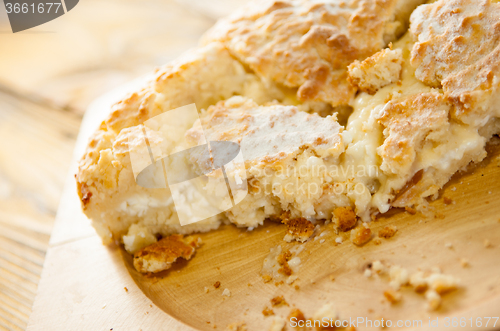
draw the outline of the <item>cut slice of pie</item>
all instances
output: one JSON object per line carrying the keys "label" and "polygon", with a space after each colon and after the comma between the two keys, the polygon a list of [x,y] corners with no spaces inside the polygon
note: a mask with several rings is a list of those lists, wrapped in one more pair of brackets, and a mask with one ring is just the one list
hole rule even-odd
{"label": "cut slice of pie", "polygon": [[[491,1],[443,0],[420,6],[413,12],[409,31],[397,41],[404,18],[420,2],[416,1],[276,1],[238,14],[218,24],[205,38],[206,45],[175,63],[160,70],[149,86],[121,101],[92,138],[77,175],[78,189],[84,210],[105,242],[118,241],[132,254],[156,242],[158,237],[214,230],[224,221],[250,228],[261,225],[267,218],[280,220],[304,230],[291,231],[289,239],[306,240],[314,221],[326,219],[350,229],[359,219],[368,223],[373,215],[386,212],[393,206],[423,211],[454,173],[485,157],[485,143],[500,130],[500,43],[500,4]],[[246,177],[247,195],[240,200],[228,194],[234,206],[202,221],[182,226],[174,202],[176,196],[169,187],[149,188],[137,185],[131,161],[131,153],[144,153],[144,137],[148,138],[148,147],[169,154],[221,141],[238,144],[243,158],[243,167],[224,168],[224,180],[214,181],[216,169],[211,147],[203,154],[192,150],[184,161],[193,173],[207,178],[196,182],[201,196],[217,197],[233,183]],[[145,122],[169,111],[193,103],[201,110],[200,121],[171,122],[146,130]],[[353,108],[345,126],[339,124],[334,110]],[[390,41],[394,41],[391,48],[383,49]]]}

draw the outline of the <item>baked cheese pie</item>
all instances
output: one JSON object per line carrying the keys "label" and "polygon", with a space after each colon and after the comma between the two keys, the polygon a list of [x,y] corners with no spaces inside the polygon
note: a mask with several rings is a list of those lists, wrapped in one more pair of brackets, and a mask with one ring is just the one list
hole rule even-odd
{"label": "baked cheese pie", "polygon": [[[453,174],[486,157],[485,146],[489,139],[500,132],[500,3],[487,0],[441,0],[426,4],[415,0],[283,0],[252,4],[216,24],[204,37],[201,46],[157,71],[155,77],[141,90],[128,96],[114,106],[111,113],[92,136],[76,177],[83,209],[105,243],[122,242],[128,252],[145,257],[148,245],[167,247],[156,242],[159,238],[215,230],[224,222],[250,228],[262,225],[266,219],[283,221],[289,228],[286,240],[305,241],[312,235],[317,220],[332,220],[342,230],[352,229],[358,221],[369,222],[374,215],[387,212],[391,207],[403,207],[412,212],[427,212],[429,199],[434,199]],[[233,181],[244,178],[248,194],[227,210],[198,222],[182,225],[169,187],[149,188],[138,185],[131,160],[132,153],[141,152],[147,121],[167,112],[194,103],[200,112],[200,118],[158,125],[148,137],[148,147],[171,154],[211,142],[224,141],[238,144],[243,158],[243,168],[225,170],[226,180]],[[201,192],[216,197],[221,188],[202,167],[212,160],[195,152],[186,155],[193,172],[208,179],[199,183]],[[141,262],[141,272],[155,272],[148,265]],[[159,269],[169,268],[171,261]]]}

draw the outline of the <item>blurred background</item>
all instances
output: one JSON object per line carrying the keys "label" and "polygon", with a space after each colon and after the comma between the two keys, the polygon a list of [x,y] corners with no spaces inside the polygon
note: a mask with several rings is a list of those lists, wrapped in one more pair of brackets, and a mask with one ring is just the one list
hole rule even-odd
{"label": "blurred background", "polygon": [[64,182],[66,178],[81,120],[88,105],[99,96],[135,78],[150,72],[157,66],[164,64],[190,48],[196,46],[199,38],[219,17],[224,16],[247,0],[81,0],[73,10],[55,20],[34,28],[13,34],[10,27],[4,5],[0,3],[0,330],[24,330],[28,322]]}

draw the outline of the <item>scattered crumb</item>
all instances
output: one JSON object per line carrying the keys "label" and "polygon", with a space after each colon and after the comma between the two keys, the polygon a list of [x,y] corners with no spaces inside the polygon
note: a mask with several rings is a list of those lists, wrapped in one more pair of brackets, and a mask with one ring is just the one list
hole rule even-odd
{"label": "scattered crumb", "polygon": [[266,306],[263,310],[262,313],[263,315],[267,317],[267,316],[271,316],[274,315],[274,311]]}
{"label": "scattered crumb", "polygon": [[372,267],[371,267],[373,271],[379,274],[385,272],[385,267],[381,262],[377,260],[372,263]]}
{"label": "scattered crumb", "polygon": [[277,316],[275,317],[274,318],[271,327],[269,330],[270,331],[281,331],[285,328],[286,324],[286,320],[283,317]]}
{"label": "scattered crumb", "polygon": [[368,278],[372,276],[372,271],[369,269],[365,269],[364,274],[364,276]]}
{"label": "scattered crumb", "polygon": [[409,275],[408,271],[406,269],[395,265],[390,268],[389,272],[390,280],[390,285],[393,289],[398,290],[399,290],[401,286],[409,284],[408,283],[410,278]]}
{"label": "scattered crumb", "polygon": [[453,244],[451,243],[445,243],[445,247],[449,249],[452,249],[453,248]]}
{"label": "scattered crumb", "polygon": [[385,297],[391,304],[395,304],[401,301],[402,297],[401,293],[399,292],[397,292],[391,289],[389,289],[383,293]]}
{"label": "scattered crumb", "polygon": [[209,288],[208,287],[204,287],[204,291],[205,293],[209,293]]}
{"label": "scattered crumb", "polygon": [[287,227],[288,231],[284,238],[285,241],[290,242],[294,240],[301,242],[304,242],[312,236],[314,232],[314,226],[311,222],[304,218],[297,218],[291,219],[284,217],[282,221]]}
{"label": "scattered crumb", "polygon": [[[448,275],[442,274],[440,269],[437,267],[432,268],[432,273],[420,271],[414,273],[410,276],[406,269],[396,265],[390,267],[389,273],[391,290],[384,292],[384,295],[389,302],[395,303],[401,300],[401,293],[397,292],[401,286],[410,285],[418,293],[425,293],[428,309],[433,310],[438,309],[441,303],[441,296],[458,288],[459,280],[452,276]],[[371,271],[382,270],[386,267],[379,261],[374,261],[371,265]]]}
{"label": "scattered crumb", "polygon": [[378,236],[382,238],[388,239],[392,237],[396,234],[397,230],[398,229],[394,226],[388,226],[382,229],[378,232]]}
{"label": "scattered crumb", "polygon": [[372,234],[371,235],[371,230],[365,225],[367,223],[363,223],[365,224],[362,226],[359,226],[351,231],[351,240],[355,245],[360,246],[361,246],[368,242],[371,238]]}
{"label": "scattered crumb", "polygon": [[292,253],[288,250],[278,255],[277,260],[278,264],[282,267],[278,269],[278,272],[284,275],[288,276],[292,275],[293,271],[292,270],[289,266],[288,261],[290,261],[292,257]]}
{"label": "scattered crumb", "polygon": [[272,276],[268,275],[263,275],[262,277],[265,283],[270,283],[268,282],[272,281]]}
{"label": "scattered crumb", "polygon": [[[239,323],[234,323],[227,326],[226,329],[228,331],[247,331],[246,323],[244,322],[237,322]],[[215,329],[215,326],[214,327]]]}
{"label": "scattered crumb", "polygon": [[410,277],[410,281],[409,282],[410,284],[414,289],[417,293],[424,293],[428,288],[427,280],[426,279],[423,272],[417,272]]}
{"label": "scattered crumb", "polygon": [[357,222],[356,214],[350,206],[346,207],[339,207],[334,210],[333,214],[333,218],[332,220],[335,224],[337,228],[344,232],[349,230],[355,226]]}
{"label": "scattered crumb", "polygon": [[272,298],[271,301],[272,306],[275,307],[283,305],[289,306],[287,302],[286,301],[283,296],[279,296]]}
{"label": "scattered crumb", "polygon": [[467,259],[463,258],[461,258],[460,261],[461,266],[464,268],[466,268],[470,266],[469,261]]}
{"label": "scattered crumb", "polygon": [[489,248],[492,247],[492,246],[489,240],[488,239],[484,239],[483,243],[485,248]]}
{"label": "scattered crumb", "polygon": [[128,288],[126,287],[124,287],[125,292],[128,292]]}
{"label": "scattered crumb", "polygon": [[294,247],[290,250],[282,251],[281,245],[271,248],[268,256],[264,260],[261,273],[265,283],[267,283],[274,279],[276,287],[277,286],[285,284],[292,284],[298,277],[296,274],[300,268],[301,258],[293,255],[300,253],[303,250],[304,246],[300,245]]}
{"label": "scattered crumb", "polygon": [[299,285],[296,285],[294,286],[295,290],[299,290],[300,289]]}
{"label": "scattered crumb", "polygon": [[427,309],[430,310],[437,310],[439,307],[441,303],[441,298],[439,294],[436,291],[430,290],[425,293],[425,297],[427,301]]}
{"label": "scattered crumb", "polygon": [[342,237],[337,237],[335,240],[336,243],[338,244],[342,244],[343,240]]}
{"label": "scattered crumb", "polygon": [[231,295],[231,293],[229,289],[227,288],[225,289],[224,290],[222,294],[222,296],[225,296],[230,297]]}
{"label": "scattered crumb", "polygon": [[322,244],[325,242],[325,239],[322,239],[319,241],[321,245]]}
{"label": "scattered crumb", "polygon": [[175,262],[179,257],[189,261],[194,254],[196,249],[201,245],[201,238],[197,236],[185,236],[176,234],[163,238],[157,242],[143,248],[135,253],[134,256],[133,263],[136,270],[142,273],[155,273],[169,269],[174,262]]}
{"label": "scattered crumb", "polygon": [[221,285],[220,281],[216,281],[214,285],[213,284],[214,288],[218,289],[220,286]]}
{"label": "scattered crumb", "polygon": [[331,281],[335,281],[335,278],[333,274],[329,276],[329,277]]}
{"label": "scattered crumb", "polygon": [[448,205],[453,203],[453,200],[445,196],[444,195],[443,200],[444,204]]}
{"label": "scattered crumb", "polygon": [[375,245],[380,245],[382,243],[381,239],[377,237],[377,239],[376,237],[373,241]]}
{"label": "scattered crumb", "polygon": [[435,291],[441,295],[449,292],[456,289],[459,281],[454,277],[449,275],[445,275],[440,273],[434,273],[427,277],[427,281],[429,288]]}

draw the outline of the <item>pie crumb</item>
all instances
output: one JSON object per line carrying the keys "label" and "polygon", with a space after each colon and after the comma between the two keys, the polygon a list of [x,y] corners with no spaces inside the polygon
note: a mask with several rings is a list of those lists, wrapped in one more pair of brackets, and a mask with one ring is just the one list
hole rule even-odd
{"label": "pie crumb", "polygon": [[444,195],[443,200],[444,204],[448,205],[453,203],[453,200],[445,196]]}
{"label": "pie crumb", "polygon": [[348,207],[339,207],[334,210],[333,215],[333,220],[332,220],[335,224],[337,228],[343,232],[347,231],[351,229],[355,226],[357,222],[357,218],[355,213],[351,207],[347,206]]}
{"label": "pie crumb", "polygon": [[397,227],[395,226],[387,226],[378,231],[378,236],[382,238],[388,239],[392,237],[396,234],[397,230]]}
{"label": "pie crumb", "polygon": [[272,298],[271,301],[272,306],[275,307],[283,305],[289,306],[287,302],[286,301],[283,296],[279,296]]}
{"label": "pie crumb", "polygon": [[269,331],[283,331],[286,325],[286,320],[282,317],[279,316],[275,316],[272,323],[271,328],[270,327]]}
{"label": "pie crumb", "polygon": [[425,297],[427,301],[427,309],[430,310],[436,310],[440,307],[441,303],[441,298],[439,294],[436,291],[430,290],[425,293]]}
{"label": "pie crumb", "polygon": [[271,282],[273,278],[271,277],[273,276],[267,275],[263,275],[262,277],[265,283],[267,283]]}
{"label": "pie crumb", "polygon": [[372,235],[371,232],[370,228],[369,228],[365,225],[363,226],[359,226],[351,231],[351,235],[350,236],[353,243],[358,246],[361,246],[365,244],[370,240]]}
{"label": "pie crumb", "polygon": [[294,240],[301,242],[304,242],[312,236],[314,232],[314,226],[311,222],[304,218],[297,218],[291,219],[285,218],[281,221],[287,226],[288,231],[284,238],[285,241],[290,242]]}
{"label": "pie crumb", "polygon": [[[227,326],[226,329],[228,331],[247,331],[246,323],[244,322],[237,322],[239,323],[234,323]],[[214,327],[215,329],[215,324]]]}
{"label": "pie crumb", "polygon": [[401,293],[399,292],[397,292],[391,289],[389,289],[383,293],[385,297],[391,304],[395,304],[401,301],[402,297]]}
{"label": "pie crumb", "polygon": [[262,313],[263,315],[267,317],[267,316],[271,316],[274,315],[274,311],[266,306],[263,310]]}

